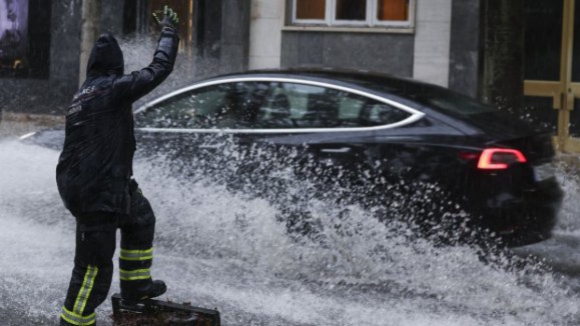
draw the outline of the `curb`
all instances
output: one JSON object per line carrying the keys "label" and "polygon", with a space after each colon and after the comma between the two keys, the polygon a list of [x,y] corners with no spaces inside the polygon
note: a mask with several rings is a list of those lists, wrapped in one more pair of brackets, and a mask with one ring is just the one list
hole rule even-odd
{"label": "curb", "polygon": [[61,116],[45,114],[32,114],[12,112],[3,112],[0,121],[5,122],[27,123],[31,123],[36,125],[49,126],[53,126],[65,123],[65,117]]}

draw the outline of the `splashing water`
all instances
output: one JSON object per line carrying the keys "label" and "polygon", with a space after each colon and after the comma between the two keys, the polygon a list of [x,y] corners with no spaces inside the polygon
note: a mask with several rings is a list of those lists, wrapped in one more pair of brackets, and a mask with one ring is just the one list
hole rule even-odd
{"label": "splashing water", "polygon": [[[211,76],[216,75],[219,70],[219,66],[214,63],[204,62],[203,67],[194,67],[193,53],[183,52],[179,52],[176,58],[174,69],[170,76],[160,85],[151,92],[139,100],[135,108],[144,103],[154,98],[190,84],[200,79],[200,76]],[[119,44],[124,54],[125,62],[125,74],[139,70],[150,64],[157,44],[157,34],[149,36],[145,35],[134,35],[119,40]]]}
{"label": "splashing water", "polygon": [[[536,263],[521,264],[508,254],[495,254],[494,264],[482,262],[478,250],[467,246],[437,247],[427,241],[410,237],[411,230],[402,225],[386,225],[377,221],[372,210],[350,204],[340,207],[332,199],[314,198],[308,202],[308,210],[322,228],[317,239],[288,234],[286,225],[279,220],[280,208],[266,199],[231,190],[225,184],[202,177],[180,178],[168,173],[167,160],[159,158],[137,162],[135,170],[137,179],[157,214],[156,251],[153,274],[169,283],[168,297],[175,301],[190,301],[197,305],[220,308],[224,325],[547,325],[577,325],[580,321],[580,300],[570,285],[570,280]],[[55,321],[69,280],[74,252],[74,220],[63,207],[56,189],[54,173],[58,152],[5,140],[0,142],[0,311],[10,325],[37,324]],[[580,224],[565,216],[559,230],[569,232],[578,231]],[[110,304],[106,302],[98,310],[100,324],[109,325]],[[569,196],[564,211],[570,215],[580,210]],[[301,193],[308,183],[295,182],[291,191]],[[346,210],[347,215],[336,229],[337,216]],[[578,183],[564,183],[565,190],[574,190]],[[118,291],[118,281],[113,281],[112,291]]]}
{"label": "splashing water", "polygon": [[[337,202],[335,198],[307,198],[307,209],[322,231],[316,239],[287,233],[287,226],[277,217],[284,214],[283,209],[266,199],[230,189],[223,183],[207,178],[196,170],[191,178],[180,178],[168,172],[171,159],[158,158],[137,162],[135,169],[136,177],[157,214],[156,255],[153,270],[155,277],[166,280],[169,286],[168,298],[221,310],[223,325],[428,325],[432,326],[519,325],[576,325],[580,323],[580,299],[574,289],[579,288],[572,277],[552,272],[540,263],[522,262],[508,253],[494,253],[493,264],[482,262],[480,250],[468,246],[438,247],[427,241],[413,237],[413,230],[404,225],[379,223],[373,208]],[[74,219],[63,207],[56,188],[55,171],[58,152],[0,138],[0,300],[0,318],[4,325],[23,325],[50,324],[56,321],[73,267],[74,247]],[[578,245],[580,207],[575,199],[580,182],[562,169],[560,179],[567,194],[556,239],[567,238],[565,251],[557,240],[533,246],[529,251],[547,254],[563,252],[559,259],[568,266]],[[145,38],[135,38],[121,41],[127,63],[126,72],[144,67],[150,62],[156,40]],[[148,99],[195,80],[195,72],[180,55],[174,72],[162,86],[149,95]],[[291,184],[282,200],[307,193],[310,186],[306,179]],[[108,300],[98,309],[99,325],[108,325],[111,308]],[[111,292],[118,292],[118,278],[114,279]],[[289,209],[302,208],[303,203],[291,203]],[[210,72],[218,67],[203,67]]]}

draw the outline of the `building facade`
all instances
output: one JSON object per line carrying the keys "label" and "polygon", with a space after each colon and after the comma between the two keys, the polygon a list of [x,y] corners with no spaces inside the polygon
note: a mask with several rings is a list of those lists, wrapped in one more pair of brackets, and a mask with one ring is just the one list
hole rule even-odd
{"label": "building facade", "polygon": [[[341,67],[377,71],[404,77],[411,77],[427,81],[448,87],[449,81],[452,0],[428,0],[362,1],[354,2],[327,0],[312,1],[302,0],[280,1],[254,0],[252,4],[252,13],[250,49],[250,68],[267,68],[285,66],[308,66]],[[395,13],[388,12],[391,8]]]}
{"label": "building facade", "polygon": [[[176,9],[181,17],[180,32],[182,41],[175,74],[153,96],[186,83],[213,75],[255,69],[294,67],[330,67],[379,72],[433,83],[481,100],[552,129],[562,150],[580,151],[580,145],[575,139],[580,136],[580,114],[575,99],[580,96],[580,76],[575,53],[580,47],[580,7],[574,0],[245,0],[93,0],[101,3],[101,30],[113,32],[128,44],[154,44],[153,24],[150,18],[151,11],[167,4]],[[82,0],[0,0],[0,104],[4,110],[29,113],[60,114],[78,86],[80,61],[79,57]],[[130,63],[141,57],[149,58],[152,46],[128,46]]]}
{"label": "building facade", "polygon": [[[0,0],[0,109],[4,112],[51,115],[61,115],[72,98],[84,76],[79,76],[81,65],[87,65],[80,62],[81,40],[82,0]],[[139,68],[132,61],[145,65],[151,60],[157,33],[153,32],[154,26],[150,15],[154,9],[161,9],[166,2],[159,0],[89,0],[98,1],[100,9],[98,23],[100,32],[109,32],[117,36],[123,48],[127,50],[125,54],[126,67]],[[191,74],[193,52],[193,1],[170,1],[172,6],[179,12],[182,22],[179,27],[182,40],[180,50],[180,65],[187,68],[182,70],[183,75]],[[167,87],[176,86],[170,82]]]}

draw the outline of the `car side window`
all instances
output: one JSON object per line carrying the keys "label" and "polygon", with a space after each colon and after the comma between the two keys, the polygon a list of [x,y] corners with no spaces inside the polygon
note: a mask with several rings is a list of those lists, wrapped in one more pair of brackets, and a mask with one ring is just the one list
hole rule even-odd
{"label": "car side window", "polygon": [[370,101],[365,104],[361,110],[359,120],[362,126],[376,126],[393,124],[401,121],[409,117],[411,114],[407,112],[394,107],[385,103],[374,101]]}
{"label": "car side window", "polygon": [[175,96],[163,101],[136,114],[135,119],[137,127],[144,128],[198,128],[203,126],[207,118],[216,115],[218,111],[223,110],[226,106],[226,100],[228,91],[227,87],[221,85],[206,87],[186,92]]}
{"label": "car side window", "polygon": [[352,93],[325,87],[294,83],[269,82],[260,84],[268,84],[269,93],[259,109],[256,119],[255,128],[274,128],[278,129],[295,128],[332,128],[363,127],[393,124],[407,118],[412,114],[382,102]]}
{"label": "car side window", "polygon": [[227,83],[204,87],[180,94],[159,103],[141,112],[136,115],[136,125],[141,128],[149,127],[156,128],[210,129],[214,128],[223,129],[236,129],[253,127],[257,110],[255,102],[259,100],[259,90],[256,83]]}
{"label": "car side window", "polygon": [[138,113],[135,118],[137,127],[196,129],[286,129],[367,127],[393,124],[408,118],[411,114],[395,107],[364,96],[327,87],[295,83],[260,81],[253,82],[235,82],[208,86],[192,90],[167,99]]}

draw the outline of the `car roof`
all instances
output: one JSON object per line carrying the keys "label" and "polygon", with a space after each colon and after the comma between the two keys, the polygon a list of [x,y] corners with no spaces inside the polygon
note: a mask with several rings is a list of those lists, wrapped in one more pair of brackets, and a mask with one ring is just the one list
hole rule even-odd
{"label": "car roof", "polygon": [[[218,83],[238,79],[280,78],[309,80],[313,82],[324,82],[341,86],[350,87],[354,90],[358,87],[360,91],[370,94],[374,93],[385,99],[389,98],[411,110],[442,120],[446,123],[462,130],[473,129],[473,125],[486,130],[497,125],[501,135],[506,135],[515,130],[527,131],[531,128],[522,122],[474,99],[440,86],[423,82],[408,78],[397,77],[385,74],[361,70],[350,70],[339,68],[306,68],[289,68],[254,70],[216,76],[197,81],[148,103],[153,104],[177,93],[205,83]],[[518,124],[517,129],[512,126]],[[507,123],[508,127],[503,125]]]}
{"label": "car roof", "polygon": [[270,69],[252,70],[244,72],[217,76],[210,79],[221,79],[241,77],[256,77],[275,76],[311,78],[330,80],[360,85],[360,86],[367,87],[374,85],[389,85],[395,88],[404,87],[402,88],[422,86],[440,87],[435,85],[430,84],[408,78],[400,77],[364,70],[352,70],[340,68],[310,68],[304,67],[302,68],[290,68]]}
{"label": "car roof", "polygon": [[428,111],[430,116],[436,114],[439,119],[443,118],[454,127],[459,125],[448,118],[472,125],[476,125],[480,128],[489,131],[496,126],[501,134],[508,134],[512,131],[519,129],[530,133],[531,127],[518,119],[511,117],[507,114],[468,96],[452,91],[447,88],[411,79],[403,78],[374,72],[359,70],[351,70],[328,68],[290,68],[288,69],[273,69],[249,71],[243,73],[220,76],[224,79],[230,78],[275,77],[317,79],[339,83],[345,83],[381,93],[385,95],[396,96],[399,103],[401,98],[406,100],[405,105],[412,103],[417,104],[409,106],[424,113]]}

